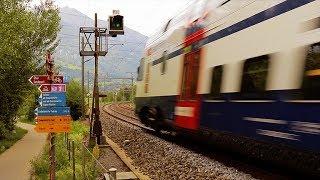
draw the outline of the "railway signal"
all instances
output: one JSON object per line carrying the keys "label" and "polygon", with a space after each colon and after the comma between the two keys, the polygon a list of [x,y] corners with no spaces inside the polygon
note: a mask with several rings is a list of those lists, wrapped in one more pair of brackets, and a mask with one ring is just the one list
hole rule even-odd
{"label": "railway signal", "polygon": [[110,36],[115,37],[118,35],[123,35],[124,33],[124,29],[123,16],[119,14],[119,11],[118,10],[114,10],[112,16],[109,16],[109,34]]}
{"label": "railway signal", "polygon": [[[99,96],[98,73],[98,60],[99,56],[106,56],[107,52],[108,44],[107,37],[111,36],[115,37],[119,34],[123,35],[124,33],[123,16],[119,15],[119,11],[113,11],[113,16],[110,17],[109,22],[109,32],[107,28],[102,28],[98,27],[98,22],[97,13],[95,13],[94,27],[80,27],[79,32],[79,46],[80,56],[94,56],[94,79],[93,96],[92,107],[90,122],[90,138],[94,137],[92,133],[94,129],[92,127],[93,122],[100,124],[100,115]],[[83,95],[82,96],[82,113],[84,109],[84,90],[82,90]],[[82,88],[84,88],[84,83],[83,85],[84,77],[84,68],[82,68]],[[97,131],[102,132],[101,125]],[[99,142],[98,140],[101,136],[97,136],[97,142]],[[90,38],[92,34],[95,38]],[[94,46],[90,45],[94,43]],[[84,62],[84,59],[81,61]],[[81,65],[84,66],[84,63]]]}

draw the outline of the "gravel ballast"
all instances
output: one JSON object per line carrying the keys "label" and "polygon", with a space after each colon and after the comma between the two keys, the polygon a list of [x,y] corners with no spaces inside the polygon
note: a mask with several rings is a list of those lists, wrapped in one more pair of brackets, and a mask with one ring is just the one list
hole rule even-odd
{"label": "gravel ballast", "polygon": [[138,128],[132,128],[132,126],[108,116],[105,112],[102,111],[101,118],[105,135],[110,138],[122,148],[126,151],[127,155],[133,160],[133,164],[141,171],[148,174],[150,178],[155,179],[167,180],[172,179],[229,179],[255,179],[251,175],[240,171],[233,167],[229,167],[220,162],[206,156],[197,153],[173,143],[169,142],[145,132]]}

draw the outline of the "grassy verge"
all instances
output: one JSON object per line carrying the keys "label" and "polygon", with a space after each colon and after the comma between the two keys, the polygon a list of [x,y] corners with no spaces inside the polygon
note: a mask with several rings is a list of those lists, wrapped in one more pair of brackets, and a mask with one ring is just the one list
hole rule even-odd
{"label": "grassy verge", "polygon": [[[59,133],[56,137],[56,179],[72,179],[73,175],[72,164],[72,157],[70,162],[69,159],[67,146],[64,133]],[[89,128],[88,126],[80,122],[72,122],[72,130],[69,134],[70,141],[74,141],[75,145],[75,161],[76,179],[84,179],[82,169],[83,158],[82,145],[83,138],[88,134]],[[32,164],[33,171],[32,173],[35,179],[49,179],[48,175],[49,173],[49,155],[48,153],[49,147],[48,143],[44,149],[41,155],[31,162]],[[94,179],[97,177],[97,173],[92,158],[86,155],[88,158],[84,160],[86,165],[85,170],[89,179]]]}
{"label": "grassy verge", "polygon": [[20,122],[29,124],[34,125],[35,125],[35,119],[29,119],[25,116],[21,116],[19,119]]}
{"label": "grassy verge", "polygon": [[8,149],[24,136],[28,131],[24,129],[20,128],[16,126],[15,129],[15,133],[12,133],[5,139],[0,140],[0,154],[4,152],[4,151]]}

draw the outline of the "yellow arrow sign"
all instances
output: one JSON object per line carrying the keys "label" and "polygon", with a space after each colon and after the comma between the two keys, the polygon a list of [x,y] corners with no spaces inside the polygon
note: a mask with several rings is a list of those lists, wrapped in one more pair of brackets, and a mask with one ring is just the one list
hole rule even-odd
{"label": "yellow arrow sign", "polygon": [[71,120],[71,116],[39,116],[35,118],[37,123],[67,123],[71,122],[72,118]]}
{"label": "yellow arrow sign", "polygon": [[41,123],[37,124],[35,128],[34,128],[36,132],[41,133],[48,133],[53,132],[57,133],[62,132],[70,132],[71,128],[71,125],[69,123],[61,124],[54,124]]}

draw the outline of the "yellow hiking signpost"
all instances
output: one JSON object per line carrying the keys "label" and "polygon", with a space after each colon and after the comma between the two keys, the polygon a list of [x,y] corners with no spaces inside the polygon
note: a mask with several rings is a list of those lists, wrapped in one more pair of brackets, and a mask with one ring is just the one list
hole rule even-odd
{"label": "yellow hiking signpost", "polygon": [[71,127],[70,123],[56,124],[58,123],[38,123],[35,128],[36,132],[40,133],[53,132],[59,133],[60,132],[70,132],[71,128]]}
{"label": "yellow hiking signpost", "polygon": [[70,132],[71,128],[71,122],[72,118],[70,116],[70,108],[66,106],[66,77],[59,75],[55,75],[53,65],[54,67],[54,62],[52,58],[50,53],[48,52],[45,65],[47,74],[45,75],[36,75],[32,76],[29,80],[32,84],[36,85],[40,85],[39,90],[41,91],[41,95],[38,99],[40,106],[35,109],[36,119],[37,123],[35,128],[34,128],[36,132],[41,133],[49,133],[50,142],[50,146],[49,157],[51,162],[50,165],[49,176],[50,174],[50,180],[55,180],[55,168],[56,164],[55,157],[55,133]]}
{"label": "yellow hiking signpost", "polygon": [[36,119],[37,123],[43,123],[41,124],[46,123],[68,123],[68,124],[70,123],[72,119],[71,120],[71,116],[37,116]]}

